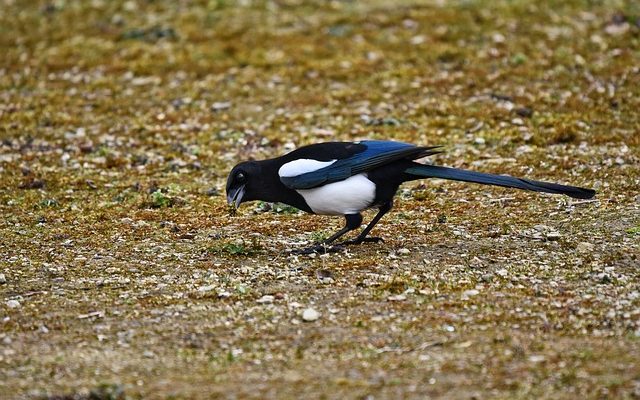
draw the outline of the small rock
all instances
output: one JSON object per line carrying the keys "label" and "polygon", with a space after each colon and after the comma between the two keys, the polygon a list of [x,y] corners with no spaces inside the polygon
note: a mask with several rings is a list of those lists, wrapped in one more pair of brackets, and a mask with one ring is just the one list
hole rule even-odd
{"label": "small rock", "polygon": [[591,243],[587,242],[581,242],[576,246],[576,250],[581,253],[589,253],[593,251],[595,246]]}
{"label": "small rock", "polygon": [[19,301],[17,300],[9,300],[5,302],[6,306],[12,309],[15,309],[20,307],[21,305]]}
{"label": "small rock", "polygon": [[231,297],[231,293],[227,291],[222,291],[217,293],[218,298],[223,299],[225,299]]}
{"label": "small rock", "polygon": [[397,253],[401,255],[407,255],[411,253],[412,252],[408,249],[406,248],[402,248],[397,250]]}
{"label": "small rock", "polygon": [[389,301],[403,301],[407,299],[406,295],[402,294],[400,294],[396,295],[388,296],[387,299]]}
{"label": "small rock", "polygon": [[334,136],[336,132],[335,131],[331,129],[316,128],[312,130],[312,134],[316,135],[317,136]]}
{"label": "small rock", "polygon": [[215,102],[211,105],[211,109],[214,111],[219,111],[229,109],[231,106],[231,102],[226,101],[224,102]]}
{"label": "small rock", "polygon": [[553,231],[546,234],[546,236],[547,240],[551,241],[555,241],[561,238],[562,236],[559,232]]}
{"label": "small rock", "polygon": [[2,273],[0,273],[0,285],[2,284],[6,284],[7,282],[7,280],[4,274]]}
{"label": "small rock", "polygon": [[605,32],[610,35],[613,36],[619,36],[623,35],[629,31],[630,29],[630,24],[625,22],[626,23],[618,24],[611,24],[606,26],[605,28]]}
{"label": "small rock", "polygon": [[215,289],[215,286],[213,285],[206,285],[204,286],[200,286],[198,289],[199,292],[207,292],[211,291]]}
{"label": "small rock", "polygon": [[545,361],[545,356],[541,355],[533,355],[529,356],[529,361],[533,363],[539,363]]}
{"label": "small rock", "polygon": [[508,274],[508,270],[503,268],[503,269],[498,270],[497,269],[496,274],[503,278],[507,276]]}
{"label": "small rock", "polygon": [[500,33],[494,33],[492,36],[492,38],[493,42],[498,44],[503,43],[504,43],[506,39],[504,35]]}
{"label": "small rock", "polygon": [[483,282],[487,282],[487,283],[492,281],[494,276],[493,275],[493,274],[488,273],[481,275],[481,279]]}
{"label": "small rock", "polygon": [[599,283],[603,284],[607,284],[612,282],[612,278],[608,274],[604,273],[599,273],[597,276]]}
{"label": "small rock", "polygon": [[307,322],[312,322],[317,320],[321,317],[319,312],[312,308],[308,308],[303,311],[302,315],[302,319]]}
{"label": "small rock", "polygon": [[28,177],[19,186],[20,189],[39,189],[44,188],[45,184],[45,182],[44,181],[40,179],[36,179],[32,177]]}
{"label": "small rock", "polygon": [[467,298],[475,296],[479,294],[479,290],[475,289],[471,289],[463,292],[462,295],[463,298]]}
{"label": "small rock", "polygon": [[256,301],[257,303],[262,304],[269,304],[274,302],[275,298],[273,295],[265,295],[263,296],[257,300]]}
{"label": "small rock", "polygon": [[209,188],[205,193],[206,195],[211,197],[220,195],[220,192],[218,188],[216,187],[211,187],[213,188]]}
{"label": "small rock", "polygon": [[316,270],[316,276],[320,282],[327,284],[333,283],[334,281],[333,274],[330,270],[326,269]]}
{"label": "small rock", "polygon": [[533,113],[533,111],[531,108],[527,107],[519,107],[514,110],[516,114],[517,115],[523,118],[528,118],[532,117]]}

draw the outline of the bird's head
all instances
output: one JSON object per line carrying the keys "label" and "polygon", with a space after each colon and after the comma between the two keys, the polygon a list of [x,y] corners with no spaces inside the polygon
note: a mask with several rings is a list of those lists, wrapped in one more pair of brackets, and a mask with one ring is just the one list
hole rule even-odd
{"label": "bird's head", "polygon": [[227,200],[229,204],[233,204],[237,208],[243,202],[253,200],[257,200],[255,197],[255,192],[260,186],[259,168],[256,162],[250,161],[246,162],[243,162],[235,166],[231,171],[228,177],[226,186]]}

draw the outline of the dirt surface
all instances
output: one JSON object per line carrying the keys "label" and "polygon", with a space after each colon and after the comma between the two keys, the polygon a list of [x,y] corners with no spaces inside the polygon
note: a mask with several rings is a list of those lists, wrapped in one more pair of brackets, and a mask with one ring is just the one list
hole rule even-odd
{"label": "dirt surface", "polygon": [[[640,398],[640,7],[635,1],[439,1],[361,2],[339,1],[65,1],[39,2],[0,0],[0,381],[0,399],[422,398]],[[331,234],[343,225],[343,219],[302,214],[286,206],[252,203],[231,214],[224,197],[225,175],[238,161],[276,156],[301,145],[328,140],[355,140],[364,138],[400,140],[425,145],[443,145],[446,152],[431,158],[434,163],[591,187],[599,192],[592,202],[439,180],[410,183],[401,188],[394,209],[372,233],[386,240],[327,255],[297,256],[288,253]]]}

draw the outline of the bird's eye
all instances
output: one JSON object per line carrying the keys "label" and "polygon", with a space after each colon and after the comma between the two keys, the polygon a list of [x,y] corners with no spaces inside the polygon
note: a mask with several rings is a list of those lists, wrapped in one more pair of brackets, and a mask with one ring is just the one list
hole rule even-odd
{"label": "bird's eye", "polygon": [[239,172],[236,176],[236,179],[239,181],[244,181],[246,180],[246,176],[245,175],[243,172]]}

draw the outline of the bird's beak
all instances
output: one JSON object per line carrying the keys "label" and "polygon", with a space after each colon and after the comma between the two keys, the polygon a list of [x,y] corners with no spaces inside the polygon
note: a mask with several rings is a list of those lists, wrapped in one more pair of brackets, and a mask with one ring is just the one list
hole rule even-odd
{"label": "bird's beak", "polygon": [[245,193],[245,185],[241,185],[241,186],[235,188],[231,188],[228,193],[227,196],[227,200],[228,204],[233,204],[235,208],[238,208],[242,201],[242,199]]}

